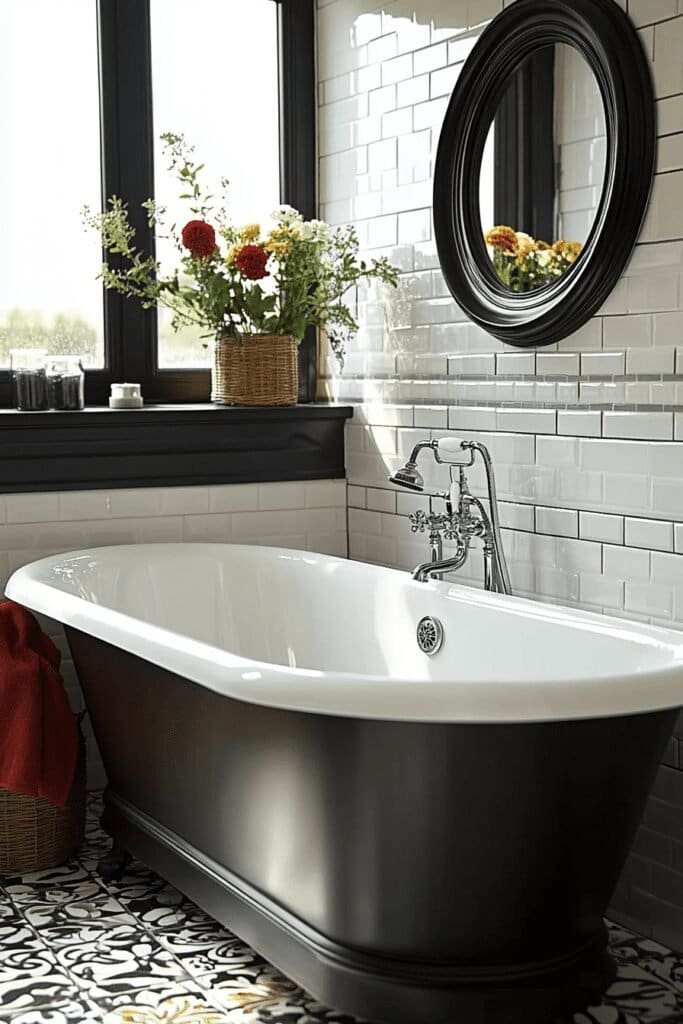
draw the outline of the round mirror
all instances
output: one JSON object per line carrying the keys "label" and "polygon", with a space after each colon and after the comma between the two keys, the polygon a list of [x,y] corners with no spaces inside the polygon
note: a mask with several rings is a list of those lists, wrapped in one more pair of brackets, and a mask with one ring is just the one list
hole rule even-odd
{"label": "round mirror", "polygon": [[623,272],[635,244],[646,209],[654,171],[655,133],[654,97],[648,62],[632,23],[614,0],[517,0],[489,23],[463,66],[446,113],[438,147],[434,177],[434,229],[441,266],[451,292],[468,317],[495,336],[514,345],[550,344],[578,329],[599,309]]}
{"label": "round mirror", "polygon": [[583,251],[597,217],[605,179],[607,138],[604,107],[597,79],[582,54],[572,46],[557,44],[543,47],[529,57],[512,74],[491,125],[481,161],[479,196],[483,234],[493,267],[502,284],[514,293],[529,292],[554,283],[572,267]]}

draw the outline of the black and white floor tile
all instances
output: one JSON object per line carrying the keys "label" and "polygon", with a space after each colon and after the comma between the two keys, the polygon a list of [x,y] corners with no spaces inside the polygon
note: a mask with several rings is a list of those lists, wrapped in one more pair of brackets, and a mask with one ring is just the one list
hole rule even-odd
{"label": "black and white floor tile", "polygon": [[[321,1006],[188,900],[140,864],[133,863],[119,882],[104,883],[96,873],[96,862],[108,844],[98,825],[99,800],[91,797],[86,840],[78,858],[62,868],[16,878],[0,878],[0,1024],[275,1024],[356,1024],[351,1018]],[[648,939],[641,938],[616,925],[610,925],[612,949],[619,966],[617,979],[603,1004],[575,1017],[573,1024],[683,1024],[683,957]]]}

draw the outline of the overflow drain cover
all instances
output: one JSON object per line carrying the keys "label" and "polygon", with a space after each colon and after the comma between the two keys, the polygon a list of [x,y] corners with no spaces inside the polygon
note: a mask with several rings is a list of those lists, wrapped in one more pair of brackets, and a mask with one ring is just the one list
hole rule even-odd
{"label": "overflow drain cover", "polygon": [[443,643],[444,635],[443,627],[440,621],[436,618],[429,616],[425,616],[419,622],[417,628],[416,636],[418,645],[421,651],[430,656],[436,654],[440,649]]}

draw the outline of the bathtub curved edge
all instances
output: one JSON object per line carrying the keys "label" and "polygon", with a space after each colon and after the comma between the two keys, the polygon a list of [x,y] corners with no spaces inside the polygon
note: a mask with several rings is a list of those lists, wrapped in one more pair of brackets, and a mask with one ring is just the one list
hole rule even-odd
{"label": "bathtub curved edge", "polygon": [[[621,677],[589,677],[579,680],[492,682],[442,682],[294,668],[248,659],[65,592],[41,580],[40,571],[64,558],[97,553],[98,548],[46,558],[16,570],[5,589],[9,598],[77,630],[114,645],[225,696],[250,703],[296,711],[340,716],[403,721],[481,723],[544,722],[627,715],[683,706],[683,635],[652,626],[646,635],[658,638],[675,652],[675,661],[663,668]],[[512,600],[535,618],[548,617],[553,620],[571,617],[598,630],[612,628],[643,636],[642,624],[558,608],[516,598],[510,599],[474,591],[471,600],[486,604]],[[466,601],[468,588],[448,583],[413,584],[433,596],[442,593]],[[316,558],[347,564],[346,560],[302,552],[263,548],[264,552]],[[404,574],[387,569],[400,579]]]}

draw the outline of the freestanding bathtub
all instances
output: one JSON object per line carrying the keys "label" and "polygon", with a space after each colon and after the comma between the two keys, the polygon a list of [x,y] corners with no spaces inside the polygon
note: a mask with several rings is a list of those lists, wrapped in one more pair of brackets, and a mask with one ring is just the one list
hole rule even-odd
{"label": "freestanding bathtub", "polygon": [[[683,697],[683,636],[673,632],[440,583],[415,583],[404,573],[309,553],[231,545],[176,544],[101,548],[48,558],[16,571],[6,588],[8,597],[64,623],[109,778],[104,824],[117,841],[167,878],[327,1005],[368,1018],[407,1024],[541,1024],[597,999],[612,977],[603,917],[641,815],[654,773]],[[442,648],[431,657],[418,648],[415,630],[424,615],[439,619],[445,633]]]}

